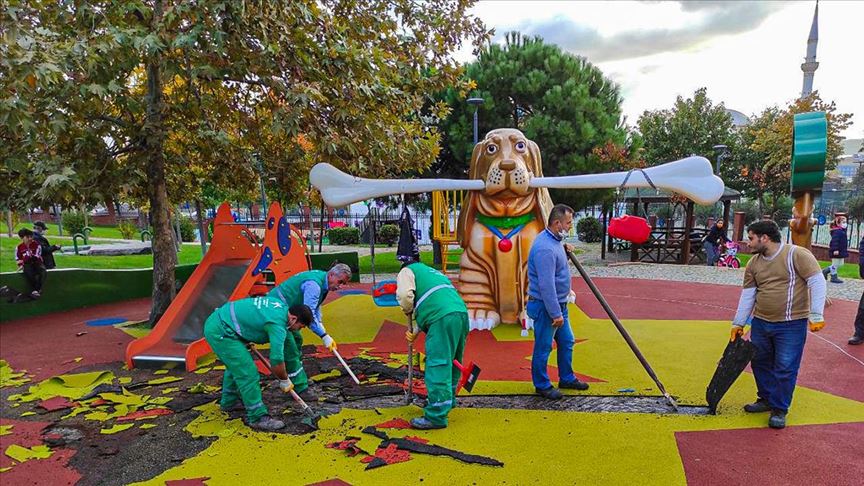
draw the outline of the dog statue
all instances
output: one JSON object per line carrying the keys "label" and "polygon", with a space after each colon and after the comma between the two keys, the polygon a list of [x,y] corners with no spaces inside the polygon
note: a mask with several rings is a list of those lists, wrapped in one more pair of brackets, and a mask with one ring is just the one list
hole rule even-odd
{"label": "dog statue", "polygon": [[546,220],[553,204],[547,188],[529,188],[531,178],[543,176],[540,152],[536,143],[527,139],[521,131],[514,129],[497,129],[490,132],[474,148],[469,169],[469,178],[484,180],[485,188],[481,191],[470,191],[462,206],[457,229],[463,251],[460,263],[459,290],[468,308],[470,329],[490,329],[501,323],[519,323],[527,291],[527,258],[535,236],[545,229]]}

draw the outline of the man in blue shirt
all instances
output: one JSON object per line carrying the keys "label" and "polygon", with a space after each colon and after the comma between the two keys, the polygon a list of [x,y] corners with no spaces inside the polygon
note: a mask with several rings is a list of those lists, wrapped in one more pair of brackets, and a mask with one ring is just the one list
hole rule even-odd
{"label": "man in blue shirt", "polygon": [[567,304],[572,299],[571,278],[566,251],[573,251],[570,246],[562,242],[569,233],[573,224],[573,208],[559,203],[550,212],[546,229],[538,235],[532,245],[528,259],[528,300],[526,311],[529,318],[533,319],[535,339],[532,361],[532,379],[537,393],[544,398],[555,400],[562,398],[561,392],[552,385],[547,372],[547,364],[554,340],[558,345],[557,361],[559,373],[559,389],[588,390],[588,384],[577,379],[572,368],[572,352],[575,339],[569,322]]}

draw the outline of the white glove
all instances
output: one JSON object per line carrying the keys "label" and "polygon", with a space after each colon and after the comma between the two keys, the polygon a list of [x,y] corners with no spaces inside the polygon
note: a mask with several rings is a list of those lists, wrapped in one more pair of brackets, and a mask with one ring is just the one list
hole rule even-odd
{"label": "white glove", "polygon": [[278,384],[283,393],[289,393],[294,389],[294,385],[289,378],[284,380],[279,380]]}
{"label": "white glove", "polygon": [[332,351],[331,352],[336,350],[337,349],[337,345],[335,341],[333,338],[326,334],[322,337],[323,346],[324,345],[328,350]]}
{"label": "white glove", "polygon": [[575,304],[576,300],[576,295],[574,291],[572,290],[571,290],[568,295],[566,301],[571,304]]}

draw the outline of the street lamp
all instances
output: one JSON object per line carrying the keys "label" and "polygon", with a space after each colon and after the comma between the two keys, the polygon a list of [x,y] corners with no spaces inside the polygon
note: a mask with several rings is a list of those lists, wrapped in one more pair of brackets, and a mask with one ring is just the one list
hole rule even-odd
{"label": "street lamp", "polygon": [[263,215],[264,215],[262,219],[266,219],[267,210],[268,212],[264,180],[264,172],[263,163],[258,154],[254,152],[253,158],[257,164],[257,166],[259,173],[259,180],[261,196],[262,207],[261,211]]}
{"label": "street lamp", "polygon": [[728,146],[721,144],[712,146],[714,150],[717,154],[715,158],[715,174],[719,176],[719,170],[721,161],[729,156]]}
{"label": "street lamp", "polygon": [[473,121],[473,141],[476,146],[478,139],[478,112],[479,106],[484,102],[484,98],[475,97],[467,99],[467,103],[474,106]]}

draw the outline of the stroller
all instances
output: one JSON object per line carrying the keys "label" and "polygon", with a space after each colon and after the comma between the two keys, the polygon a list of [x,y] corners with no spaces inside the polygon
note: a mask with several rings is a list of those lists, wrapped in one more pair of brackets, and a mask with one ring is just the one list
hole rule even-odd
{"label": "stroller", "polygon": [[740,260],[736,256],[740,246],[735,241],[728,241],[723,247],[724,250],[717,262],[715,266],[730,268],[740,268],[741,264]]}

